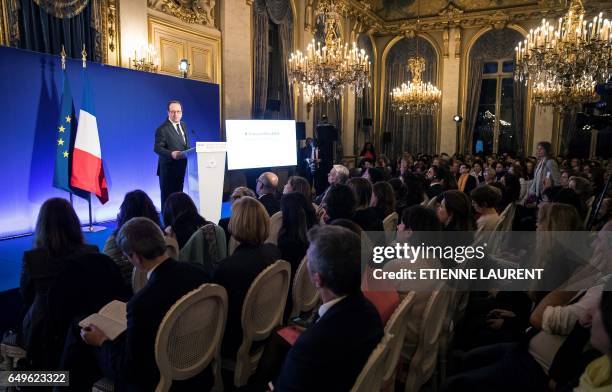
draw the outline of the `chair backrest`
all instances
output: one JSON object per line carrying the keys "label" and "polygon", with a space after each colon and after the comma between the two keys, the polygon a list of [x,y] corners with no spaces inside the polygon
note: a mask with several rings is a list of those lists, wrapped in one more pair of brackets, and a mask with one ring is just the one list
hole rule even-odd
{"label": "chair backrest", "polygon": [[[185,380],[198,374],[209,365],[212,360],[218,361],[215,368],[220,369],[220,347],[226,322],[228,301],[226,290],[221,286],[214,284],[203,284],[198,288],[186,294],[173,305],[166,314],[159,327],[155,344],[155,359],[160,372],[160,381],[155,391],[168,391],[173,380]],[[215,386],[221,386],[221,373],[216,371],[215,378]]]}
{"label": "chair backrest", "polygon": [[385,232],[395,232],[397,229],[398,220],[398,216],[397,212],[393,212],[383,219],[383,227]]}
{"label": "chair backrest", "polygon": [[357,378],[355,383],[351,389],[351,392],[366,392],[379,391],[383,383],[383,376],[385,372],[385,366],[390,348],[390,342],[393,338],[391,335],[385,334],[382,340],[372,352]]}
{"label": "chair backrest", "polygon": [[290,264],[282,260],[278,260],[273,264],[264,269],[256,278],[251,285],[245,297],[242,309],[241,321],[243,332],[243,346],[248,339],[249,345],[253,341],[258,341],[267,338],[273,328],[280,324],[285,305],[288,292],[290,276]]}
{"label": "chair backrest", "polygon": [[432,293],[429,299],[423,314],[421,328],[416,350],[410,362],[410,366],[405,386],[405,391],[410,392],[419,391],[422,386],[427,382],[432,375],[436,366],[440,339],[442,334],[446,319],[443,315],[448,311],[452,293],[448,287],[444,287],[444,283],[440,283]]}
{"label": "chair backrest", "polygon": [[133,294],[135,294],[143,288],[146,284],[148,280],[147,276],[147,272],[134,267],[132,272],[132,276],[131,283]]}
{"label": "chair backrest", "polygon": [[278,235],[282,225],[282,212],[278,211],[270,217],[270,226],[269,235],[265,242],[267,243],[271,243],[276,245],[278,241]]}
{"label": "chair backrest", "polygon": [[243,333],[243,339],[237,353],[234,372],[234,386],[239,387],[246,385],[249,377],[255,370],[261,354],[262,350],[255,353],[251,353],[252,342],[266,339],[275,327],[281,324],[288,293],[290,277],[290,263],[279,259],[260,273],[252,283],[245,297],[242,308],[241,321]]}
{"label": "chair backrest", "polygon": [[312,283],[309,276],[307,266],[307,257],[305,256],[298,267],[293,280],[292,297],[292,309],[290,317],[291,318],[298,316],[303,312],[311,311],[316,306],[319,301],[319,294],[315,287]]}
{"label": "chair backrest", "polygon": [[225,237],[225,233],[221,227],[212,223],[204,225],[194,232],[190,238],[181,249],[179,253],[179,260],[182,261],[196,263],[202,265],[208,274],[211,275],[218,265],[220,261],[227,256],[227,246]]}
{"label": "chair backrest", "polygon": [[397,365],[401,352],[406,333],[407,333],[408,315],[410,309],[413,305],[413,300],[415,296],[415,292],[410,292],[402,301],[395,310],[385,325],[385,334],[391,336],[389,343],[389,355],[387,356],[384,368],[383,385],[387,385],[394,377]]}

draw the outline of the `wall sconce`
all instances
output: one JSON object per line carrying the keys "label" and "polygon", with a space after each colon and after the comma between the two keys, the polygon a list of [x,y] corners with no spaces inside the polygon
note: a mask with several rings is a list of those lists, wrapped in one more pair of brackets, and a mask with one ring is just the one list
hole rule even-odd
{"label": "wall sconce", "polygon": [[181,59],[179,63],[179,70],[180,70],[183,77],[183,78],[187,78],[187,76],[189,68],[189,64],[187,59]]}
{"label": "wall sconce", "polygon": [[460,149],[460,132],[461,124],[463,119],[461,115],[457,114],[453,116],[453,119],[456,125],[456,152],[459,153]]}

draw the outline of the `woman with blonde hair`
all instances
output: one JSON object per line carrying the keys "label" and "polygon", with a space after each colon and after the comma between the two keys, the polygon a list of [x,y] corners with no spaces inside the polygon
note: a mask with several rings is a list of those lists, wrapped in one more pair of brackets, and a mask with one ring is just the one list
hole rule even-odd
{"label": "woman with blonde hair", "polygon": [[255,198],[248,196],[243,196],[232,204],[232,215],[230,219],[228,229],[232,236],[240,243],[232,254],[219,262],[217,267],[213,272],[212,281],[226,288],[228,296],[228,314],[226,327],[222,345],[222,355],[226,358],[235,358],[242,339],[241,316],[242,306],[246,295],[252,283],[261,271],[281,258],[281,253],[275,245],[263,242],[268,238],[270,227],[270,218],[264,206]]}

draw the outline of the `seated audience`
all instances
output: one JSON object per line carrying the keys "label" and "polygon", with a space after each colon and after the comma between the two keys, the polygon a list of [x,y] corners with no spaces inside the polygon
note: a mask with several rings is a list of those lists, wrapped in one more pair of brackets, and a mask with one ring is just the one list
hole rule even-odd
{"label": "seated audience", "polygon": [[133,266],[118,246],[116,242],[116,236],[124,223],[134,217],[145,217],[150,219],[162,228],[159,215],[152,201],[144,191],[140,190],[134,190],[126,194],[120,208],[117,218],[117,226],[110,236],[107,238],[103,252],[111,258],[119,267],[127,286],[131,285]]}
{"label": "seated audience", "polygon": [[290,176],[288,180],[283,189],[283,194],[287,194],[289,193],[296,192],[301,193],[310,203],[312,200],[312,193],[310,184],[306,178],[298,176]]}
{"label": "seated audience", "polygon": [[322,202],[322,206],[324,210],[323,221],[326,223],[333,220],[343,218],[348,219],[352,219],[355,212],[355,208],[356,202],[354,193],[349,186],[341,184],[334,184],[328,189]]}
{"label": "seated audience", "polygon": [[429,186],[426,191],[427,196],[431,199],[437,196],[445,190],[443,170],[437,166],[432,166],[426,171],[426,177],[429,182]]}
{"label": "seated audience", "polygon": [[275,386],[276,391],[312,391],[316,390],[349,391],[371,353],[383,336],[383,327],[379,316],[374,307],[362,294],[360,288],[360,239],[356,234],[345,228],[334,226],[320,226],[309,231],[308,267],[312,281],[320,295],[323,303],[318,312],[320,318],[301,334],[289,352]]}
{"label": "seated audience", "polygon": [[[361,289],[364,295],[376,308],[384,326],[387,322],[399,304],[400,299],[397,292],[391,283],[387,281],[379,281],[374,279],[372,273],[373,262],[365,267],[362,276]],[[344,227],[352,231],[360,237],[363,231],[359,225],[352,221],[347,219],[338,219],[329,223],[332,225]]]}
{"label": "seated audience", "polygon": [[396,203],[395,211],[399,217],[407,206],[407,196],[408,188],[404,184],[400,178],[391,178],[388,182],[391,186],[393,190]]}
{"label": "seated audience", "polygon": [[382,220],[378,215],[377,211],[371,205],[371,200],[373,193],[371,182],[365,178],[361,177],[350,178],[346,185],[353,191],[355,203],[355,210],[352,217],[342,217],[347,219],[351,219],[361,227],[365,231],[384,231]]}
{"label": "seated audience", "polygon": [[26,368],[30,370],[59,370],[60,357],[69,325],[76,316],[85,316],[98,311],[100,307],[114,299],[126,299],[128,292],[119,269],[110,258],[99,253],[96,246],[85,244],[79,220],[70,203],[63,198],[52,198],[44,202],[39,212],[34,235],[34,249],[24,252],[20,281],[20,292],[23,300],[22,325],[17,330],[16,344],[27,351]]}
{"label": "seated audience", "polygon": [[[79,331],[75,327],[69,335],[62,359],[62,369],[70,371],[70,390],[81,391],[90,390],[93,383],[103,376],[112,379],[119,390],[149,391],[154,390],[159,381],[159,373],[156,363],[154,351],[158,328],[170,307],[184,295],[207,282],[209,278],[201,268],[190,263],[180,263],[168,257],[163,233],[156,223],[146,218],[138,217],[130,220],[124,224],[117,236],[117,243],[135,267],[147,272],[149,278],[147,283],[127,304],[127,329],[114,340],[110,340],[98,326],[91,324]],[[191,391],[195,389],[208,390],[212,385],[212,374],[210,366],[200,374],[189,380],[173,382],[173,390]]]}
{"label": "seated audience", "polygon": [[278,179],[277,175],[271,172],[265,172],[261,174],[257,180],[256,188],[256,192],[258,196],[258,199],[265,208],[269,216],[271,216],[280,210],[280,201],[277,199],[276,194],[278,186]]}
{"label": "seated audience", "polygon": [[449,190],[441,194],[441,201],[438,210],[438,217],[443,225],[443,231],[472,231],[476,229],[476,223],[472,214],[471,207],[471,202],[468,196],[463,192],[456,190]]}
{"label": "seated audience", "polygon": [[281,253],[275,245],[264,243],[269,234],[270,220],[264,206],[257,200],[251,197],[245,196],[235,202],[232,207],[232,216],[229,223],[229,230],[232,236],[240,243],[233,254],[222,260],[218,264],[217,269],[213,272],[212,281],[226,288],[228,296],[228,314],[222,346],[222,354],[224,358],[235,359],[243,337],[241,322],[241,315],[244,299],[251,285],[260,272],[281,258]]}
{"label": "seated audience", "polygon": [[424,189],[424,180],[421,175],[418,175],[408,171],[402,174],[400,178],[404,184],[407,188],[406,201],[406,207],[408,207],[422,203],[426,195]]}
{"label": "seated audience", "polygon": [[194,233],[201,227],[207,224],[211,223],[200,215],[192,199],[186,193],[180,192],[175,192],[169,196],[164,205],[163,212],[163,218],[165,227],[165,231],[168,236],[173,237],[177,240],[180,250],[184,246]]}
{"label": "seated audience", "polygon": [[336,184],[345,184],[349,177],[349,170],[345,166],[338,164],[334,164],[330,170],[327,176],[327,178],[329,185],[324,192],[315,198],[315,203],[320,205],[325,196],[330,187]]}
{"label": "seated audience", "polygon": [[394,212],[395,212],[396,202],[394,194],[393,189],[389,183],[385,181],[381,181],[373,185],[370,206],[373,207],[379,219],[384,220],[388,216]]}
{"label": "seated audience", "polygon": [[[398,244],[420,245],[421,243],[436,244],[440,239],[442,226],[435,212],[431,209],[416,204],[406,209],[402,215],[398,224],[397,240]],[[413,349],[416,345],[421,327],[421,319],[432,290],[439,282],[435,280],[394,280],[393,283],[402,299],[411,292],[416,292],[409,314],[409,321],[407,325],[407,332],[404,344],[408,350]],[[414,260],[392,260],[384,266],[384,271],[391,272],[397,272],[406,269],[417,271],[422,268],[440,268],[441,266],[438,260],[426,259]]]}
{"label": "seated audience", "polygon": [[[248,196],[256,198],[255,192],[249,188],[244,186],[241,186],[234,189],[230,196],[230,208],[234,203],[234,202],[244,196]],[[231,217],[228,217],[219,219],[219,225],[224,231],[226,236],[226,240],[228,243],[231,236],[228,230],[229,221]]]}
{"label": "seated audience", "polygon": [[459,166],[459,177],[457,181],[459,190],[468,194],[477,186],[477,182],[476,177],[469,173],[471,169],[470,164],[464,163]]}
{"label": "seated audience", "polygon": [[607,283],[602,294],[600,304],[595,309],[592,322],[590,342],[592,347],[604,354],[589,364],[584,371],[579,380],[579,385],[573,390],[576,392],[582,392],[605,391],[612,390],[612,278]]}
{"label": "seated audience", "polygon": [[501,197],[499,190],[489,185],[483,185],[473,190],[470,194],[472,201],[472,205],[479,217],[476,222],[477,226],[477,232],[475,235],[475,242],[480,244],[486,242],[491,232],[494,231],[499,221],[499,215],[495,207],[499,201]]}

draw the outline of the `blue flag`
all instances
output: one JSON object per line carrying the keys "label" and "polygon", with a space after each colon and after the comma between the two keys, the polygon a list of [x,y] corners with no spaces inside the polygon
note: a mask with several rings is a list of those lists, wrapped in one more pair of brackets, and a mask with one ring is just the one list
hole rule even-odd
{"label": "blue flag", "polygon": [[55,139],[56,151],[53,186],[71,193],[86,199],[90,198],[88,193],[70,186],[72,155],[74,144],[74,137],[77,126],[77,119],[75,115],[75,111],[73,99],[68,78],[64,69],[63,74],[63,85],[59,119],[55,125],[54,132],[56,136]]}

